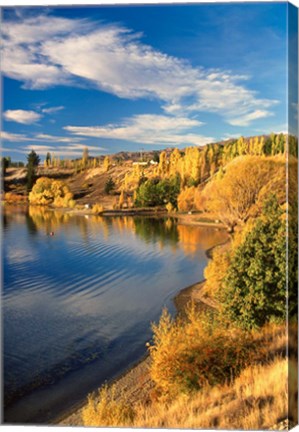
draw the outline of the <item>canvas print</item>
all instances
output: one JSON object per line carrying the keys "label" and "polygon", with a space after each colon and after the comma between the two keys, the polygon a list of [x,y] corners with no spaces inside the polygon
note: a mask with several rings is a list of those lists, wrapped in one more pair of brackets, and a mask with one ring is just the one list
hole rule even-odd
{"label": "canvas print", "polygon": [[297,426],[297,283],[298,249],[297,173],[298,155],[298,9],[289,2],[196,3],[162,4],[1,7],[2,55],[1,201],[2,339],[2,425],[31,425],[233,430],[287,430]]}

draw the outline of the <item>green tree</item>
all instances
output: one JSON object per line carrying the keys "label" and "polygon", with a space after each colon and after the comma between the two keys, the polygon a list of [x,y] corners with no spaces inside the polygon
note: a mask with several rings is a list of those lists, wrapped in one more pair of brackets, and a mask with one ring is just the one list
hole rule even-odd
{"label": "green tree", "polygon": [[162,206],[171,203],[174,208],[177,208],[177,200],[180,189],[180,179],[179,174],[169,179],[165,179],[161,180],[158,178],[147,180],[141,184],[137,190],[135,204],[138,207],[147,207]]}
{"label": "green tree", "polygon": [[3,156],[1,160],[2,176],[3,180],[6,174],[6,170],[9,166],[9,162],[8,158],[4,157]]}
{"label": "green tree", "polygon": [[159,152],[158,151],[154,151],[153,157],[153,161],[159,163]]}
{"label": "green tree", "polygon": [[46,157],[46,165],[49,167],[51,164],[51,155],[48,151]]}
{"label": "green tree", "polygon": [[115,187],[115,183],[112,178],[113,177],[109,177],[105,185],[105,189],[104,189],[106,194],[109,194]]}
{"label": "green tree", "polygon": [[40,158],[34,150],[32,150],[27,156],[27,191],[30,192],[35,182],[36,178],[36,168],[39,164],[40,160]]}
{"label": "green tree", "polygon": [[[247,235],[244,241],[235,251],[218,295],[223,305],[223,313],[240,326],[247,329],[259,327],[272,320],[286,319],[286,220],[275,195],[271,195],[264,203],[262,215],[258,218],[254,227]],[[289,249],[289,272],[290,280],[294,275],[294,284],[296,279],[295,274],[295,267],[297,250],[295,237],[292,235],[289,240],[292,244]],[[294,287],[290,287],[290,292],[294,292]]]}

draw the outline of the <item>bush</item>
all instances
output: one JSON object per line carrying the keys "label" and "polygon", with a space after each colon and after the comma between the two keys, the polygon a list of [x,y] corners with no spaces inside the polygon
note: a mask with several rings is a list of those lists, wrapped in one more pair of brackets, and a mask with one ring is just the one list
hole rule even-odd
{"label": "bush", "polygon": [[[261,326],[270,321],[286,319],[287,272],[286,263],[286,225],[285,216],[276,198],[273,194],[265,203],[261,217],[257,219],[253,228],[246,236],[244,240],[234,252],[229,268],[222,284],[222,288],[219,292],[219,299],[223,306],[223,313],[241,327],[248,329]],[[296,236],[291,234],[297,230],[290,226],[289,237],[289,291],[292,300],[295,290],[297,253]]]}
{"label": "bush", "polygon": [[172,397],[182,392],[187,393],[193,390],[198,390],[207,385],[213,385],[227,381],[238,375],[241,370],[250,360],[250,356],[254,354],[254,342],[251,335],[231,327],[227,329],[218,324],[218,329],[212,323],[208,315],[199,315],[195,312],[194,307],[190,307],[187,313],[187,321],[173,320],[165,309],[158,325],[153,325],[153,344],[149,348],[152,361],[151,368],[151,376],[161,394],[168,395]]}
{"label": "bush", "polygon": [[174,212],[175,210],[175,209],[171,203],[169,203],[171,202],[167,203],[165,207],[168,213]]}
{"label": "bush", "polygon": [[65,185],[62,181],[56,180],[51,179],[46,177],[40,177],[36,182],[32,190],[29,194],[29,200],[30,204],[37,205],[52,205],[56,207],[67,207],[69,206],[74,207],[73,195],[70,191],[67,185]]}

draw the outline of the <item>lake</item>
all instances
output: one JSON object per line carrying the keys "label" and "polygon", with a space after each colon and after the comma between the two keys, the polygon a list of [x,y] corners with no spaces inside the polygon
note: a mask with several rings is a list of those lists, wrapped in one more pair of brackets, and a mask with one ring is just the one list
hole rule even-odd
{"label": "lake", "polygon": [[146,354],[145,343],[151,339],[151,322],[157,322],[164,306],[175,315],[173,299],[180,290],[203,279],[203,270],[207,263],[206,250],[224,241],[226,234],[219,230],[203,227],[182,225],[172,218],[73,216],[66,213],[37,208],[22,209],[5,207],[3,211],[3,233],[2,252],[3,274],[2,306],[3,320],[4,423],[48,423],[68,409],[76,406],[92,391],[106,381],[120,374]]}

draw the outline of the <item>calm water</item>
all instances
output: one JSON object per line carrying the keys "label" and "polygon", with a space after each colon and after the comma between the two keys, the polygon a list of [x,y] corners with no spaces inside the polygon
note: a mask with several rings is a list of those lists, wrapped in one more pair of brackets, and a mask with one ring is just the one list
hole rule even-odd
{"label": "calm water", "polygon": [[[125,217],[111,218],[75,216],[33,208],[26,212],[15,209],[6,209],[3,215],[3,259],[4,287],[2,292],[4,364],[4,421],[10,423],[18,422],[41,423],[47,422],[67,408],[74,406],[106,380],[117,376],[146,353],[145,344],[151,337],[150,323],[158,320],[164,305],[175,314],[172,300],[177,292],[203,278],[203,270],[207,262],[205,250],[224,240],[225,234],[214,229],[177,225],[175,220]],[[56,235],[48,236],[52,230]]]}

